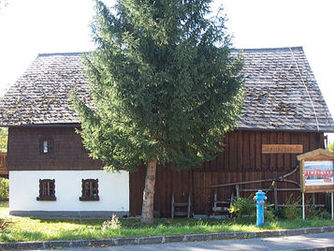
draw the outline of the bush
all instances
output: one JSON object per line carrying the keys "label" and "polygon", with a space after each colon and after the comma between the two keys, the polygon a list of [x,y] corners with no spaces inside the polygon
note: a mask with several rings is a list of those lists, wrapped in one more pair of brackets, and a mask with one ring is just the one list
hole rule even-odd
{"label": "bush", "polygon": [[9,183],[8,179],[2,178],[0,178],[0,200],[8,200],[9,196]]}
{"label": "bush", "polygon": [[[256,201],[252,200],[253,196],[251,196],[247,198],[240,197],[234,200],[229,210],[230,214],[234,214],[239,218],[243,218],[243,220],[245,220],[245,216],[247,217],[249,221],[255,221],[256,219]],[[277,219],[272,209],[272,205],[266,205],[265,203],[264,210],[264,214],[265,220],[269,221],[273,221]]]}
{"label": "bush", "polygon": [[286,219],[286,217],[285,213],[286,213],[284,208],[280,207],[276,210],[274,210],[274,214],[276,218],[281,219]]}
{"label": "bush", "polygon": [[243,215],[247,215],[251,217],[251,218],[255,218],[256,214],[256,204],[253,199],[250,198],[252,197],[246,198],[241,197],[234,199],[234,200],[230,208],[229,207],[229,211],[231,214],[235,214],[238,217],[242,217]]}
{"label": "bush", "polygon": [[119,219],[116,215],[112,215],[111,219],[103,222],[101,227],[102,231],[112,230],[120,228],[120,224],[121,226]]}
{"label": "bush", "polygon": [[265,220],[269,221],[273,221],[277,219],[275,212],[273,210],[271,205],[265,205],[264,210],[264,214]]}
{"label": "bush", "polygon": [[304,203],[306,204],[305,209],[305,215],[307,219],[311,219],[315,220],[320,219],[329,219],[331,215],[326,209],[327,208],[316,208],[316,207],[312,205],[312,201],[313,200],[309,199]]}
{"label": "bush", "polygon": [[301,203],[300,202],[300,197],[299,197],[296,199],[293,198],[293,194],[290,194],[290,195],[287,201],[286,202],[286,206],[284,209],[284,214],[286,219],[290,221],[294,220],[298,218],[300,218],[302,209],[298,207]]}

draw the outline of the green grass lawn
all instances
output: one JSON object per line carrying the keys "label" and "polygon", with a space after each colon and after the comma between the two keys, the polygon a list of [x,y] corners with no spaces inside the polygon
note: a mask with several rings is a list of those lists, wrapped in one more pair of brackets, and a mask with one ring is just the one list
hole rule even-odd
{"label": "green grass lawn", "polygon": [[[58,240],[107,238],[118,237],[152,236],[157,235],[189,234],[196,233],[228,232],[249,231],[272,230],[287,229],[303,227],[308,227],[334,225],[334,222],[329,219],[305,220],[297,219],[293,221],[276,221],[266,222],[263,228],[256,227],[254,222],[235,220],[227,220],[207,219],[203,220],[197,219],[158,219],[153,226],[142,224],[139,219],[121,219],[119,228],[103,231],[101,227],[104,220],[91,220],[87,219],[83,220],[76,219],[62,220],[48,220],[24,218],[16,217],[18,218],[2,219],[2,226],[0,230],[0,242],[27,241]],[[1,212],[5,212],[6,208],[6,204],[1,204]]]}

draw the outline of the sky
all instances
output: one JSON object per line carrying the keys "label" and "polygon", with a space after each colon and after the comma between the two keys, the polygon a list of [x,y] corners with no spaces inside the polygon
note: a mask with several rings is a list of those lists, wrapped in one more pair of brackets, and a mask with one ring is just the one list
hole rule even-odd
{"label": "sky", "polygon": [[[297,46],[303,46],[307,57],[330,111],[334,116],[334,86],[332,74],[334,67],[334,0],[215,0],[213,4],[213,10],[222,4],[228,19],[227,26],[229,31],[233,36],[233,47],[240,48],[282,47]],[[54,52],[69,52],[90,51],[94,49],[94,45],[92,41],[90,23],[94,14],[94,2],[89,0],[7,0],[7,6],[0,5],[0,94],[4,92],[10,85],[14,83],[39,53]],[[112,5],[113,0],[106,0],[107,5]],[[334,141],[333,135],[330,140]]]}

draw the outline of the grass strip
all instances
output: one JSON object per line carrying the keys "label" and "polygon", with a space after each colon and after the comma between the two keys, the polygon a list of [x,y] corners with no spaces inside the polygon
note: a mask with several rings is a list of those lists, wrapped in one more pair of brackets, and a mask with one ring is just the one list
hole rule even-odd
{"label": "grass strip", "polygon": [[[140,222],[140,219],[120,219],[119,226],[114,229],[103,230],[102,227],[103,220],[81,219],[53,220],[34,219],[17,217],[15,218],[0,219],[0,242],[35,241],[66,240],[93,239],[97,239],[117,237],[131,237],[148,236],[165,235],[188,234],[210,233],[219,232],[248,232],[266,230],[279,230],[310,227],[316,227],[334,225],[334,221],[322,218],[303,221],[302,219],[298,218],[292,221],[284,220],[276,220],[266,221],[264,226],[261,228],[256,227],[254,220],[246,219],[221,220],[217,219],[157,219],[155,225],[147,225]],[[0,212],[6,212],[8,204],[2,203],[0,206]]]}

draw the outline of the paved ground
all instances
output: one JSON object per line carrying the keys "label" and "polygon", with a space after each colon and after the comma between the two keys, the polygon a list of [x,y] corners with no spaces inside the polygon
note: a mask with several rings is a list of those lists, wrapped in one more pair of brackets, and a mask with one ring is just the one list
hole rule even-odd
{"label": "paved ground", "polygon": [[190,251],[226,250],[230,251],[249,250],[268,250],[272,251],[283,250],[301,250],[318,248],[333,247],[326,250],[334,250],[334,232],[325,233],[308,235],[304,235],[285,237],[278,237],[254,239],[232,240],[209,241],[205,242],[187,242],[179,243],[157,244],[145,245],[123,246],[112,247],[92,248],[67,248],[62,250],[71,251],[77,251],[79,250],[90,251],[130,251],[138,250],[151,251],[157,250],[162,251],[166,250],[181,251]]}

